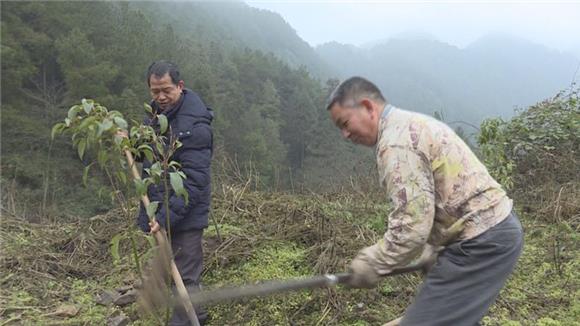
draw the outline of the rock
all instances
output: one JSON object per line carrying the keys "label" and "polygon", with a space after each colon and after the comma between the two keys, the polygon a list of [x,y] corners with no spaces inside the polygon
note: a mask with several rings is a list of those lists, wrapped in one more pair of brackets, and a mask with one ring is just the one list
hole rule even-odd
{"label": "rock", "polygon": [[130,320],[122,311],[117,311],[107,318],[107,326],[126,326],[129,324]]}
{"label": "rock", "polygon": [[133,289],[133,286],[131,285],[128,285],[124,286],[114,289],[121,294],[123,294]]}
{"label": "rock", "polygon": [[133,289],[131,289],[118,297],[114,302],[116,305],[120,306],[124,306],[135,302],[137,298],[137,291]]}
{"label": "rock", "polygon": [[109,306],[110,305],[120,297],[120,294],[116,291],[108,290],[104,290],[96,296],[96,300],[95,300],[97,304],[105,306]]}
{"label": "rock", "polygon": [[65,304],[58,307],[56,311],[50,315],[53,315],[61,317],[73,317],[77,315],[80,309],[74,305],[69,305]]}

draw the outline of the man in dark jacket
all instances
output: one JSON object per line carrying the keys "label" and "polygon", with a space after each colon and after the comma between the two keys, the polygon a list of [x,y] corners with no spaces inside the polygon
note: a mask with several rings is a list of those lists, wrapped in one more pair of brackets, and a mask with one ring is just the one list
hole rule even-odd
{"label": "man in dark jacket", "polygon": [[[149,200],[159,202],[156,218],[157,223],[150,225],[145,208],[142,203],[137,222],[144,232],[155,232],[161,228],[166,229],[169,234],[176,265],[186,286],[190,290],[200,287],[201,274],[203,270],[202,236],[204,228],[208,227],[208,217],[211,193],[211,183],[210,166],[213,148],[213,138],[211,126],[213,114],[205,105],[197,94],[185,88],[176,65],[165,61],[156,61],[148,69],[147,79],[152,99],[151,105],[154,112],[161,113],[166,116],[170,127],[165,135],[178,138],[182,145],[173,155],[172,160],[180,163],[182,172],[188,177],[184,180],[184,187],[188,194],[188,203],[171,189],[165,189],[163,185],[151,185],[148,189]],[[170,321],[171,326],[191,325],[184,308],[176,308]],[[202,326],[207,318],[207,312],[201,307],[196,307],[196,313]],[[156,118],[147,117],[145,123],[157,128],[159,124]],[[169,191],[169,217],[164,203],[165,191]],[[151,167],[152,163],[146,160],[143,163],[143,175],[147,176],[146,169]]]}

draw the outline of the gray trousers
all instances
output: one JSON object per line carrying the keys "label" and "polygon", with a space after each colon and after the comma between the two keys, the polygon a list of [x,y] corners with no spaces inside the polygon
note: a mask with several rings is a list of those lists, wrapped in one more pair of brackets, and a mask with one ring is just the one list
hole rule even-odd
{"label": "gray trousers", "polygon": [[[190,291],[194,291],[200,289],[201,276],[203,269],[203,253],[202,240],[203,230],[195,229],[177,233],[171,235],[171,244],[174,256],[175,263],[181,275],[183,281],[186,287]],[[191,324],[184,308],[180,306],[176,306],[173,312],[169,325],[172,326],[189,326]],[[202,307],[196,306],[195,308],[198,320],[202,326],[207,318],[207,311]],[[174,286],[174,294],[176,292]]]}
{"label": "gray trousers", "polygon": [[523,248],[523,233],[521,225],[516,215],[512,212],[506,219],[482,234],[472,239],[456,242],[446,247],[440,254],[436,263],[426,277],[414,301],[408,308],[400,324],[404,326],[469,326],[478,325],[498,295],[515,266]]}

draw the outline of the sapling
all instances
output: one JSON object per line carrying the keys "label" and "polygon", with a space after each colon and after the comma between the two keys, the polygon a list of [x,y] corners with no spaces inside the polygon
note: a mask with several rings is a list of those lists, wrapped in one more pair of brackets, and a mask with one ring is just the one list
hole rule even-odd
{"label": "sapling", "polygon": [[[166,212],[165,216],[169,219],[169,194],[171,190],[183,198],[187,206],[188,195],[183,186],[183,181],[186,177],[180,169],[180,164],[170,159],[181,144],[170,132],[166,116],[154,112],[150,106],[145,103],[145,109],[157,123],[158,130],[152,126],[135,123],[130,129],[127,122],[119,111],[111,110],[89,99],[83,99],[80,104],[72,106],[63,122],[55,124],[52,130],[52,137],[58,134],[71,134],[73,145],[77,150],[80,159],[86,162],[90,152],[98,165],[105,173],[112,187],[111,196],[120,206],[127,216],[130,216],[131,204],[136,200],[120,189],[128,189],[132,183],[136,191],[132,193],[141,198],[150,222],[154,223],[159,202],[150,202],[147,196],[147,188],[152,185],[162,186],[165,190],[164,205]],[[193,324],[198,325],[194,310],[180,275],[173,260],[169,259],[171,273],[180,297]],[[148,176],[141,179],[135,164],[134,157],[146,159],[153,163],[146,171]],[[153,234],[162,252],[171,252],[166,232],[161,231]],[[137,271],[143,283],[136,245],[132,237],[132,249]],[[85,167],[82,182],[86,184],[89,170],[95,162],[91,162]],[[127,168],[132,169],[133,183],[127,182]],[[112,248],[118,249],[119,236],[112,239]],[[118,258],[118,251],[113,250],[113,256]],[[169,221],[167,219],[168,232],[170,235]]]}

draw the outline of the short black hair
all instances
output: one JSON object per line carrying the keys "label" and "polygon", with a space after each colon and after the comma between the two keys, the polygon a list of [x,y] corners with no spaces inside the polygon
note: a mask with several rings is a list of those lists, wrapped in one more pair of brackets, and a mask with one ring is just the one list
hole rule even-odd
{"label": "short black hair", "polygon": [[337,103],[344,106],[349,102],[352,102],[346,106],[354,105],[359,101],[361,97],[365,96],[381,103],[386,103],[385,99],[378,87],[373,83],[362,77],[355,76],[349,78],[338,85],[331,94],[327,100],[326,109],[330,110],[333,105]]}
{"label": "short black hair", "polygon": [[178,85],[179,81],[181,80],[180,75],[179,69],[178,69],[177,65],[171,62],[163,60],[159,60],[154,62],[149,66],[147,74],[147,83],[150,87],[150,79],[152,75],[153,75],[159,78],[163,77],[165,74],[169,74],[174,85]]}

